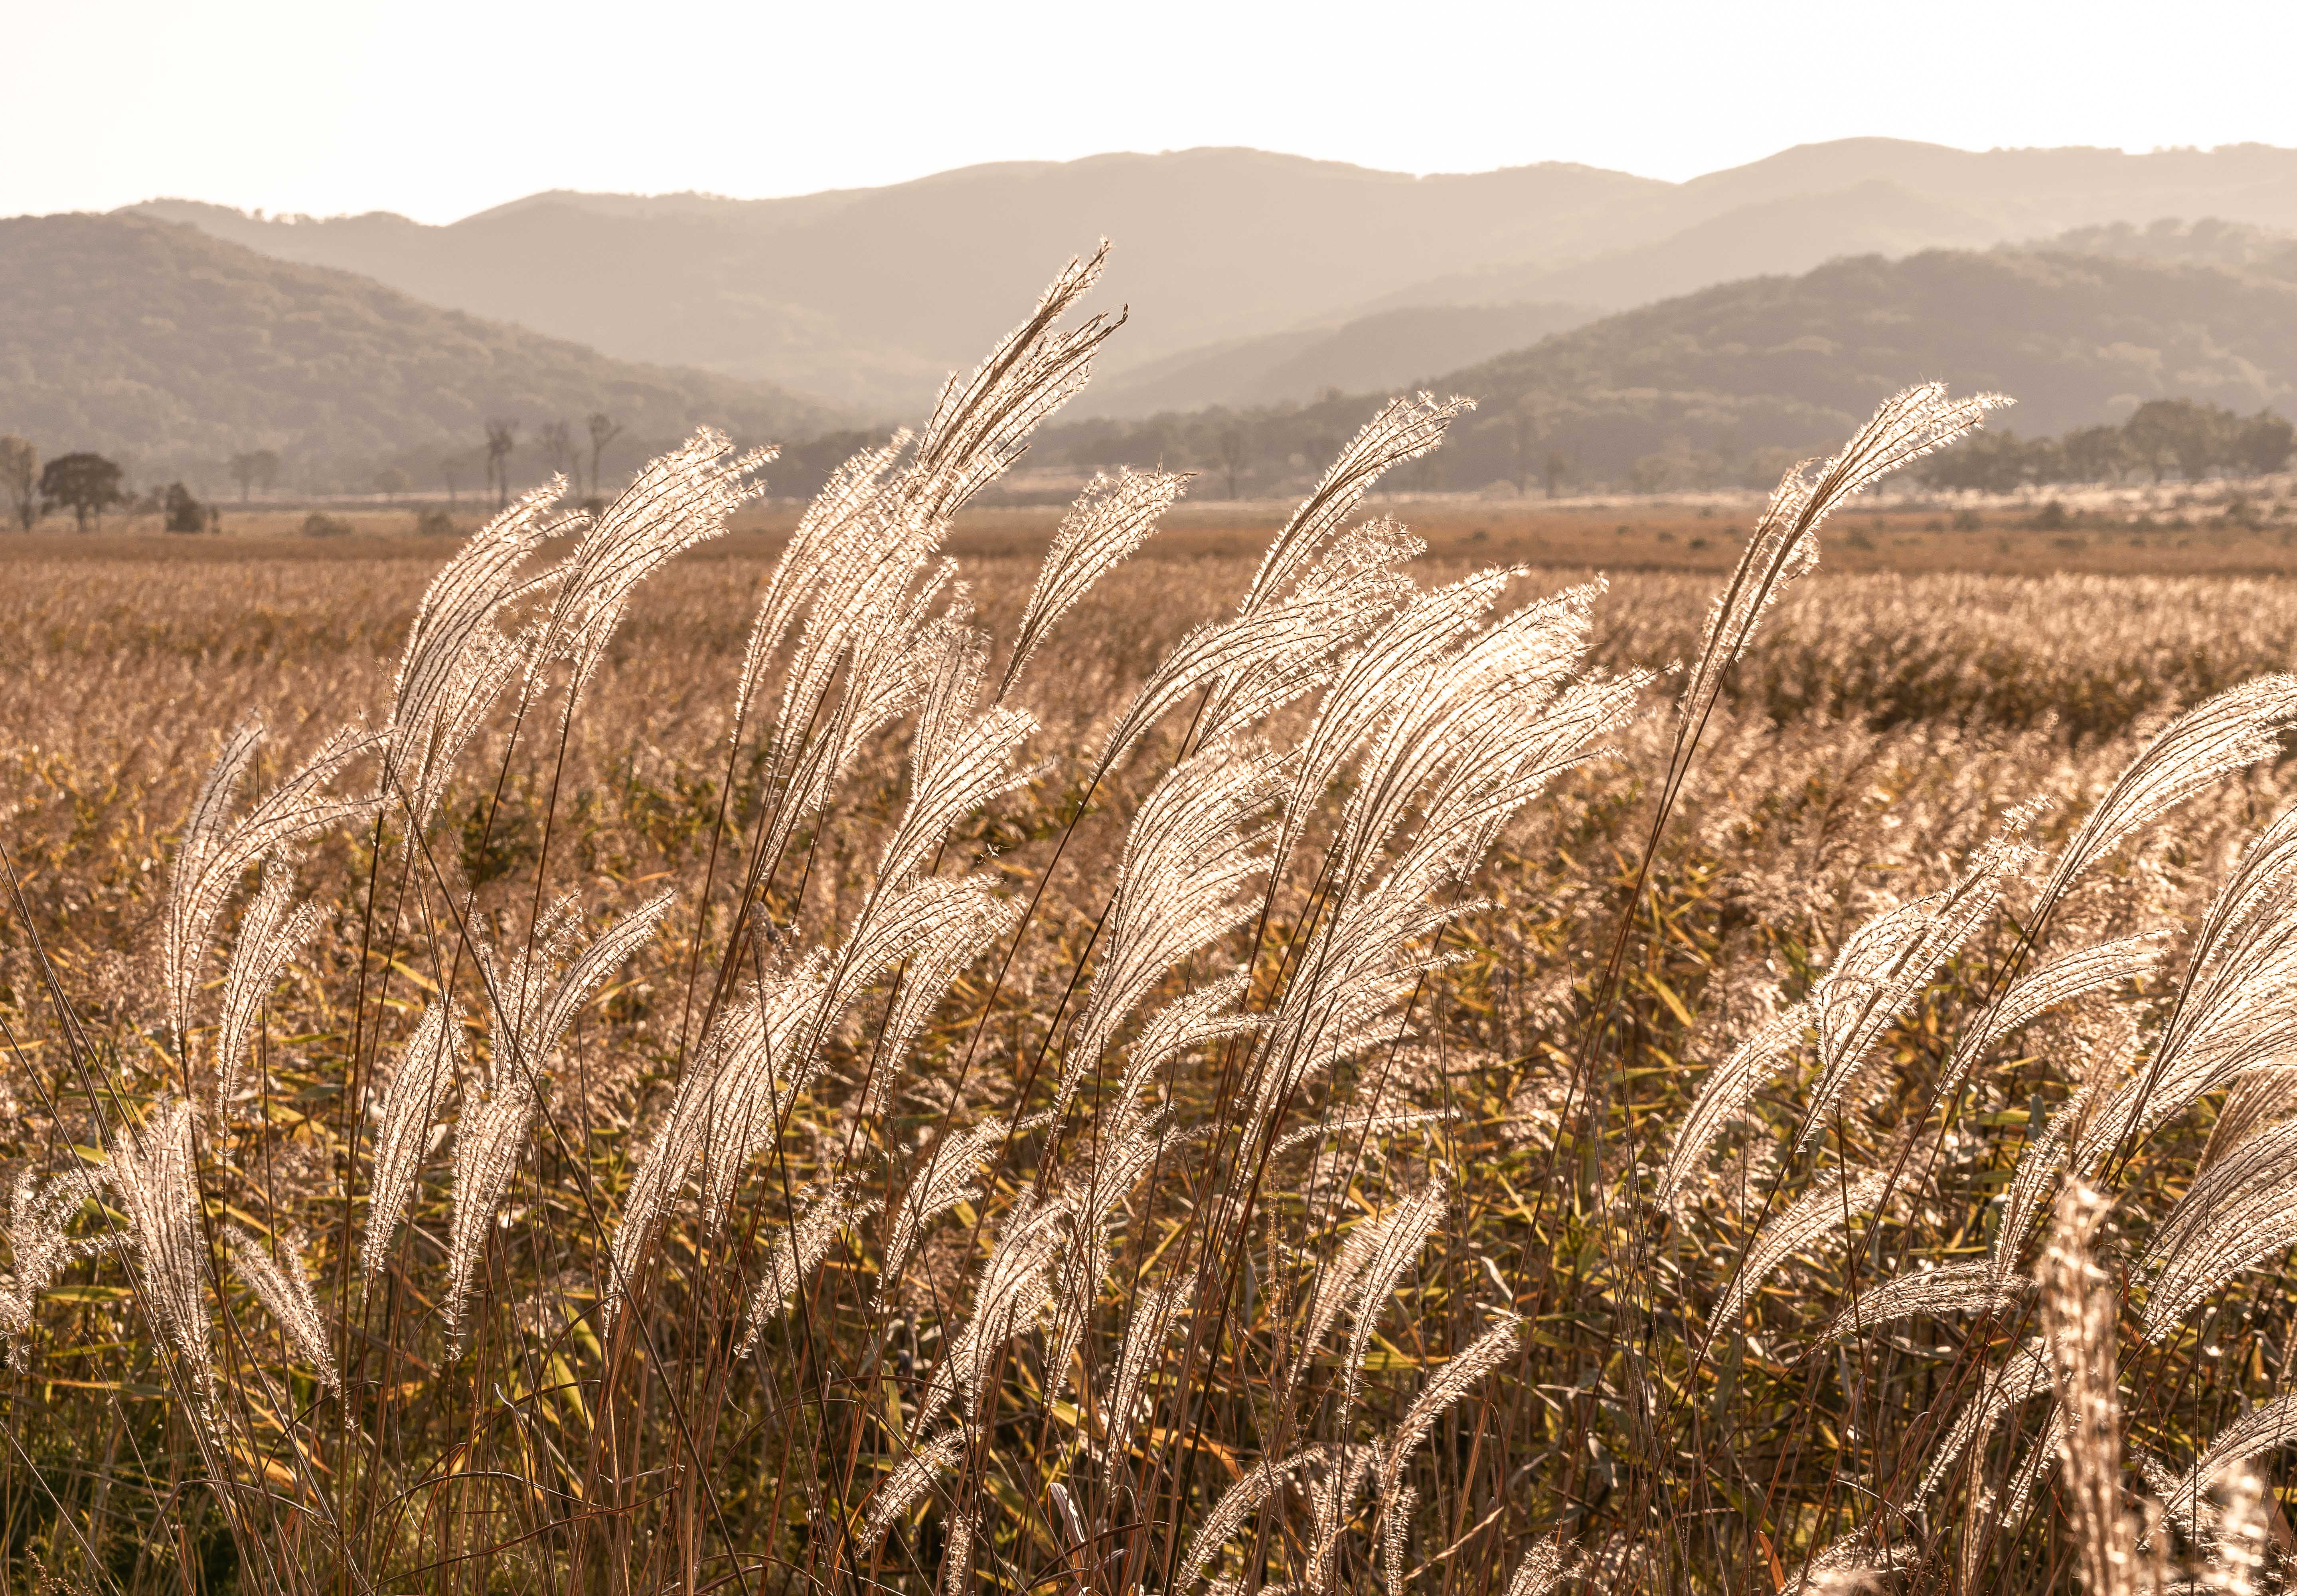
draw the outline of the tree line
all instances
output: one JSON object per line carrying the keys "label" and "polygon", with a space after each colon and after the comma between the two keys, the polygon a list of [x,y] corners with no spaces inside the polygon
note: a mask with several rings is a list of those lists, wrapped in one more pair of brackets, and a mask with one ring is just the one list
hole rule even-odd
{"label": "tree line", "polygon": [[2193,482],[2216,476],[2257,476],[2280,472],[2297,448],[2297,426],[2268,408],[2247,415],[2212,403],[2169,398],[2141,403],[2123,423],[2074,429],[2056,437],[2021,438],[2013,430],[1986,431],[1956,450],[1941,453],[1925,463],[1924,479],[1936,488],[2004,492],[2038,483],[2109,483],[2140,479],[2158,483],[2172,474]]}

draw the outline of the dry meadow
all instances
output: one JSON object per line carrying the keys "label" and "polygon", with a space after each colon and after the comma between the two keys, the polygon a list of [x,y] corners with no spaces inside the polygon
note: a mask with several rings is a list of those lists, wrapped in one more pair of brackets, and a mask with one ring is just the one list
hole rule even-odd
{"label": "dry meadow", "polygon": [[[1818,474],[1765,511],[1429,513],[1422,548],[1338,489],[1265,525],[1165,506],[1179,483],[1113,480],[1073,514],[969,514],[932,432],[814,514],[718,529],[757,468],[704,446],[586,528],[532,503],[466,545],[386,534],[12,539],[0,594],[2,1156],[10,1161],[0,1532],[9,1589],[123,1592],[1287,1591],[1528,1596],[1552,1590],[2048,1589],[2270,1579],[2288,1532],[2270,1481],[2297,1372],[2281,1272],[2297,1239],[2297,851],[2284,734],[2297,720],[2297,588],[2273,529],[2106,544],[2095,572],[1989,573],[1996,531],[1926,532],[1914,511],[1824,514],[1841,481]],[[1843,458],[1945,443],[1972,417],[1917,394]],[[1441,407],[1402,402],[1350,447],[1365,472],[1441,440]],[[1074,354],[1041,327],[1004,383],[1057,385]]]}

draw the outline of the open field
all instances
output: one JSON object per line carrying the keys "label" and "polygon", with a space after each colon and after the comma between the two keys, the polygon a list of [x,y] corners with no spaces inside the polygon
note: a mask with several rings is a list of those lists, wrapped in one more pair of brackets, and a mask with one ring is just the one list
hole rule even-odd
{"label": "open field", "polygon": [[[2120,533],[1926,530],[1931,511],[1847,508],[1731,663],[1701,634],[1754,509],[1481,506],[1397,502],[1428,551],[1324,525],[1271,593],[1287,625],[1135,726],[1128,710],[1208,622],[1246,625],[1278,514],[1187,507],[1069,608],[1000,695],[1055,517],[973,511],[945,541],[962,595],[917,564],[817,670],[800,633],[737,727],[745,644],[794,522],[775,510],[662,564],[614,618],[494,700],[441,782],[268,838],[309,922],[226,877],[215,945],[170,981],[187,831],[212,765],[243,712],[268,728],[226,815],[284,784],[338,725],[385,723],[402,644],[451,545],[374,526],[336,539],[36,536],[0,542],[0,829],[12,876],[0,943],[0,1155],[16,1164],[0,1395],[0,1542],[8,1587],[115,1591],[1198,1591],[1534,1595],[1568,1576],[1604,1591],[1783,1591],[1836,1566],[1922,1589],[2062,1589],[2094,1541],[2095,1449],[2054,1464],[2051,1369],[2020,1352],[2069,1289],[2104,1320],[2059,1375],[2106,1379],[2177,1557],[2199,1567],[2260,1542],[2278,1501],[2220,1516],[2212,1491],[2273,1461],[2271,1425],[2214,1473],[2209,1445],[2297,1378],[2297,1310],[2286,1297],[2297,855],[2289,839],[2297,605],[2281,518]],[[553,592],[518,585],[571,539],[507,566],[495,590],[505,636],[552,638]],[[2112,1198],[2112,1227],[2079,1242],[2050,1212],[2070,1173]],[[370,748],[311,787],[359,799],[386,767]],[[640,928],[589,981],[567,975],[620,924]],[[1453,615],[1428,643],[1391,628],[1402,613]],[[2095,1255],[2116,1292],[2064,1271]]]}
{"label": "open field", "polygon": [[[1839,522],[1824,559],[1829,571],[1980,573],[2243,574],[2297,573],[2297,481],[2285,476],[2198,484],[2040,489],[2016,498],[1971,494],[1884,496]],[[1405,520],[1436,553],[1547,566],[1626,571],[1727,572],[1764,506],[1761,495],[1715,493],[1647,498],[1630,497],[1550,500],[1438,494],[1372,497],[1367,509]],[[108,516],[104,531],[84,539],[52,516],[34,535],[0,539],[0,552],[16,556],[240,558],[218,549],[277,543],[279,557],[342,558],[357,553],[438,559],[435,539],[414,537],[415,509],[330,502],[321,511],[350,530],[347,536],[306,539],[300,534],[310,509],[221,504],[225,537],[169,538],[154,515]],[[1152,558],[1220,553],[1241,557],[1260,548],[1290,514],[1296,500],[1193,503],[1186,497],[1169,513]],[[954,528],[950,547],[960,556],[1040,555],[1062,515],[1064,506],[992,506],[966,511]],[[760,557],[779,547],[803,506],[776,503],[745,507],[711,557]],[[452,517],[465,531],[480,523],[480,512],[465,506]]]}

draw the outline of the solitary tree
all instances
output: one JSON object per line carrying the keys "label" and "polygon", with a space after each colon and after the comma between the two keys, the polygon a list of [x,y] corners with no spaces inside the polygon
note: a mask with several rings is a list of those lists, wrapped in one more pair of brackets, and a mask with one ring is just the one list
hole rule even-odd
{"label": "solitary tree", "polygon": [[491,419],[485,423],[488,473],[490,482],[498,489],[498,509],[506,508],[508,458],[515,446],[519,423],[515,420]]}
{"label": "solitary tree", "polygon": [[406,470],[394,465],[383,467],[376,473],[374,480],[375,489],[384,498],[386,503],[394,502],[397,496],[407,491],[411,484]]}
{"label": "solitary tree", "polygon": [[590,441],[590,498],[604,498],[600,483],[600,460],[604,448],[623,432],[623,427],[605,413],[593,413],[588,418],[587,425]]}
{"label": "solitary tree", "polygon": [[1216,444],[1219,462],[1225,473],[1228,498],[1234,501],[1239,496],[1239,480],[1249,459],[1249,440],[1244,426],[1239,423],[1231,423],[1221,429],[1217,436]]}
{"label": "solitary tree", "polygon": [[2297,448],[2297,430],[2291,422],[2267,409],[2242,422],[2234,440],[2233,452],[2240,466],[2251,474],[2262,475],[2280,472],[2287,463],[2293,448]]}
{"label": "solitary tree", "polygon": [[0,490],[5,490],[12,511],[22,530],[30,531],[38,515],[37,486],[40,465],[37,449],[29,440],[13,434],[0,435]]}
{"label": "solitary tree", "polygon": [[39,496],[46,505],[70,507],[75,514],[79,531],[88,531],[92,519],[99,522],[102,510],[125,499],[121,489],[121,468],[114,462],[91,452],[74,452],[49,461],[39,476]]}
{"label": "solitary tree", "polygon": [[162,506],[165,530],[169,532],[195,534],[206,531],[209,524],[208,510],[181,481],[170,484],[165,491]]}
{"label": "solitary tree", "polygon": [[[564,474],[572,468],[579,471],[579,458],[569,424],[563,420],[555,420],[540,427],[537,438],[552,474]],[[579,481],[575,485],[579,494]]]}
{"label": "solitary tree", "polygon": [[247,502],[251,488],[259,486],[268,492],[276,480],[281,462],[276,452],[265,448],[234,455],[227,463],[229,472],[241,489],[243,505]]}
{"label": "solitary tree", "polygon": [[1560,450],[1549,450],[1543,462],[1543,474],[1546,497],[1551,499],[1556,498],[1565,481],[1576,475],[1576,466],[1570,456]]}

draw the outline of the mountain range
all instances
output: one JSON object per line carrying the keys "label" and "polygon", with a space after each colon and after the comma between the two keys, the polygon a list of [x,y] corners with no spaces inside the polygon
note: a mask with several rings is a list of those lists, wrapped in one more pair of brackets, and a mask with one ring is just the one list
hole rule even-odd
{"label": "mountain range", "polygon": [[[2003,391],[2019,401],[1997,424],[2032,436],[2122,418],[2151,398],[2192,397],[2243,411],[2297,408],[2297,241],[2211,225],[2094,231],[2041,250],[1929,251],[1895,260],[1876,254],[1838,259],[1800,275],[1749,277],[1596,320],[1499,357],[1408,383],[1478,401],[1426,467],[1449,486],[1475,488],[1566,471],[1582,481],[1661,484],[1774,478],[1787,461],[1840,440],[1887,394],[1921,380],[1943,380],[1957,391]],[[1076,467],[1157,461],[1223,473],[1239,449],[1251,457],[1238,490],[1289,491],[1304,461],[1321,461],[1385,397],[1377,391],[1330,395],[1308,406],[1069,423],[1041,446]]]}
{"label": "mountain range", "polygon": [[[356,272],[428,302],[584,342],[617,359],[689,366],[806,393],[875,417],[913,415],[943,377],[1011,325],[1060,262],[1107,235],[1119,245],[1104,288],[1133,313],[1088,410],[1135,415],[1167,407],[1308,399],[1336,378],[1329,358],[1287,370],[1306,342],[1395,309],[1547,305],[1615,310],[1752,276],[1802,272],[1839,256],[1975,247],[2178,215],[2297,231],[2297,152],[2257,145],[2131,154],[2093,149],[1964,151],[1882,138],[1807,145],[1679,184],[1561,163],[1421,177],[1250,150],[1209,149],[967,168],[887,187],[763,200],[547,192],[439,227],[383,213],[322,219],[262,217],[185,201],[155,201],[137,209],[283,259]],[[1378,386],[1377,361],[1339,368],[1341,388]],[[1499,355],[1508,344],[1454,350],[1463,361]]]}

